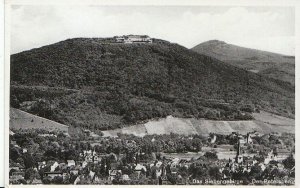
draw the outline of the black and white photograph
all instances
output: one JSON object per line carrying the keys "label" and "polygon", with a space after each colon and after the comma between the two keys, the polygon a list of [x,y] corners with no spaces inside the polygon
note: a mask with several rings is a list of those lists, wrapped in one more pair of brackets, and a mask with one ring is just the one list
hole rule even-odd
{"label": "black and white photograph", "polygon": [[178,5],[166,4],[152,5],[82,4],[22,3],[9,4],[9,73],[9,110],[9,119],[7,173],[10,185],[187,185],[259,185],[264,186],[295,185],[295,101],[296,7],[288,6],[194,5]]}

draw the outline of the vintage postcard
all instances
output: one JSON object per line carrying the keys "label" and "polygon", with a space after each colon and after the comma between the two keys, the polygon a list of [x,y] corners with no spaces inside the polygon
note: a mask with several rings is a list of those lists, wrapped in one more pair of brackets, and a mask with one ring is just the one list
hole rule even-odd
{"label": "vintage postcard", "polygon": [[251,3],[211,1],[192,1],[183,3],[179,1],[88,1],[6,1],[6,47],[7,129],[6,180],[7,186],[30,185],[160,185],[226,185],[295,186],[296,111],[295,100],[296,13],[297,7],[294,1],[282,2]]}

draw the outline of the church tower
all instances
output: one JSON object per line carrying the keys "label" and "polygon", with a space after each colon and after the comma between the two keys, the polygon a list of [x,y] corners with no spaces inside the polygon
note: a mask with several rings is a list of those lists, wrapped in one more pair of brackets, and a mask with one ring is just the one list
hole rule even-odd
{"label": "church tower", "polygon": [[243,156],[241,154],[241,147],[240,140],[238,140],[238,146],[237,150],[236,159],[235,161],[238,163],[242,163],[243,159]]}

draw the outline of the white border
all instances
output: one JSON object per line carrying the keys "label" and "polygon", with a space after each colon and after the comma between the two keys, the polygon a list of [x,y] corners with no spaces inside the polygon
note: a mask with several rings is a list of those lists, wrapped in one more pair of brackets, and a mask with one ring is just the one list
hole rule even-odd
{"label": "white border", "polygon": [[30,5],[34,4],[45,5],[69,4],[86,5],[86,4],[93,5],[115,5],[119,6],[130,5],[156,5],[160,6],[167,5],[193,6],[199,5],[200,6],[293,6],[297,4],[297,0],[84,0],[86,1],[78,0],[6,0],[6,3],[13,5]]}
{"label": "white border", "polygon": [[4,116],[5,126],[5,136],[4,134],[5,142],[4,140],[5,148],[4,156],[5,160],[5,164],[4,169],[5,169],[5,173],[3,177],[5,178],[5,187],[8,187],[9,181],[9,101],[10,75],[10,68],[9,64],[10,60],[10,29],[9,25],[10,21],[10,13],[9,15],[10,9],[10,5],[6,3],[4,6],[5,6],[5,21],[4,25],[5,33],[5,41],[4,39],[5,45],[5,57],[4,74],[5,78],[4,89],[5,101],[4,99],[5,118]]}
{"label": "white border", "polygon": [[[295,79],[296,91],[295,96],[298,96],[299,92],[298,86],[300,69],[298,65],[298,60],[300,57],[300,40],[299,36],[300,32],[299,22],[300,18],[300,1],[294,0],[84,0],[86,1],[80,0],[5,0],[5,56],[4,79],[5,82],[4,87],[4,92],[5,96],[4,104],[5,118],[4,116],[5,134],[4,136],[5,140],[5,174],[1,177],[5,177],[5,187],[20,187],[17,185],[9,185],[8,169],[9,169],[9,130],[9,91],[10,69],[9,65],[10,55],[10,13],[10,6],[13,5],[60,5],[64,4],[81,5],[104,5],[127,6],[171,6],[169,5],[178,6],[290,6],[295,7],[295,16],[296,14],[295,23],[295,54],[296,60]],[[297,139],[297,135],[299,135],[299,129],[297,126],[299,122],[300,113],[298,109],[299,105],[299,101],[297,97],[295,102],[296,106],[295,133],[296,133],[296,146],[300,145],[299,139]],[[298,151],[299,147],[296,147],[296,152],[295,156],[296,162],[296,171],[295,186],[287,186],[290,187],[298,187],[300,182],[299,177],[299,172],[298,165],[300,161]],[[21,185],[24,187],[49,187],[44,185],[40,186],[32,185]],[[82,187],[98,186],[100,185],[76,185]],[[66,187],[66,185],[51,185],[51,187]],[[135,187],[137,186],[131,185],[125,187]],[[151,185],[146,185],[145,187],[154,187]],[[215,187],[213,186],[200,186],[203,187]],[[72,187],[75,185],[69,185],[67,187]],[[245,186],[234,186],[237,187],[247,187]],[[261,186],[264,187],[274,187],[272,186]],[[115,186],[105,186],[108,187],[117,187]],[[261,187],[259,186],[250,186],[253,187]],[[180,186],[176,185],[176,187],[184,187]]]}
{"label": "white border", "polygon": [[[0,72],[0,99],[0,106],[4,106],[4,89],[1,88],[4,88],[4,45],[4,1],[1,1],[0,6],[0,23],[1,27],[0,32],[0,42],[1,40],[0,47],[0,67],[1,65]],[[4,185],[4,172],[5,174],[4,168],[0,168],[1,169],[0,173],[3,174],[0,178],[0,185]],[[0,152],[3,153],[4,153],[5,144],[4,143],[4,139],[1,139],[0,142]],[[4,114],[4,108],[0,108],[0,120],[3,120],[5,115]],[[0,133],[4,135],[5,131],[4,123],[0,124],[1,125],[2,125],[0,129]],[[3,167],[4,165],[4,155],[0,155],[0,159],[1,163],[0,167]]]}

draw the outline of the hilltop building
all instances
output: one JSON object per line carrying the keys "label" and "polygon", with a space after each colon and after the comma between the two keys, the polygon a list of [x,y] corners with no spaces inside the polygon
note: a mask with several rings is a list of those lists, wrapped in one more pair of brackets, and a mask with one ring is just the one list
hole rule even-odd
{"label": "hilltop building", "polygon": [[122,36],[116,36],[114,37],[115,41],[115,42],[120,43],[152,43],[152,38],[148,37],[150,36],[144,35],[124,35]]}

